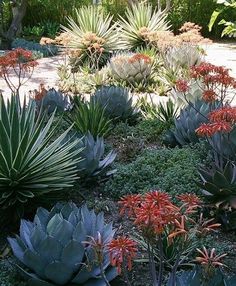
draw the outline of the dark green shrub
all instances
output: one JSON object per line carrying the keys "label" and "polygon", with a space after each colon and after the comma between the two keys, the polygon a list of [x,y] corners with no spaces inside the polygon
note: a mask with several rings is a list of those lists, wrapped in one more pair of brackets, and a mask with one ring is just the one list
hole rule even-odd
{"label": "dark green shrub", "polygon": [[197,165],[200,163],[203,156],[203,149],[201,145],[197,145],[194,150],[189,147],[183,148],[149,150],[145,150],[136,160],[129,164],[125,165],[117,165],[117,172],[114,176],[113,180],[108,181],[105,187],[106,192],[109,192],[110,196],[118,197],[130,193],[140,193],[148,191],[152,189],[160,189],[164,191],[169,192],[173,195],[185,192],[196,192],[198,189],[195,182],[198,178]]}

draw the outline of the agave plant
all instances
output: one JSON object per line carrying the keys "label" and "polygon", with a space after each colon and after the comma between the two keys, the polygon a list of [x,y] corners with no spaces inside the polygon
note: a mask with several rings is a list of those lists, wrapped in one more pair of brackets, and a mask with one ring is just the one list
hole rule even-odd
{"label": "agave plant", "polygon": [[110,56],[110,53],[115,50],[121,48],[117,39],[117,23],[112,24],[112,17],[104,14],[103,10],[99,9],[96,5],[91,5],[86,7],[85,6],[76,11],[76,19],[69,17],[68,20],[68,27],[63,26],[64,31],[67,32],[71,39],[68,44],[68,47],[75,49],[79,51],[77,60],[80,65],[85,63],[89,65],[92,69],[97,69],[105,64]]}
{"label": "agave plant", "polygon": [[134,87],[140,84],[147,85],[151,78],[152,72],[152,58],[147,55],[139,53],[128,53],[124,54],[121,54],[111,57],[109,68],[110,66],[112,76],[118,81],[125,82],[129,86]]}
{"label": "agave plant", "polygon": [[216,166],[211,169],[207,169],[203,168],[199,169],[199,173],[203,182],[198,184],[201,187],[206,198],[210,203],[222,208],[229,209],[233,209],[232,208],[236,210],[236,167],[233,163],[229,162],[222,168]]}
{"label": "agave plant", "polygon": [[105,109],[105,113],[109,118],[113,119],[126,120],[132,117],[135,113],[134,108],[132,105],[132,97],[130,97],[128,90],[121,87],[111,86],[103,86],[97,90],[91,100],[103,107]]}
{"label": "agave plant", "polygon": [[67,285],[71,284],[75,285],[92,286],[105,286],[107,285],[103,277],[105,276],[108,281],[114,279],[117,275],[116,269],[110,266],[109,254],[103,250],[102,257],[102,261],[98,263],[95,252],[92,246],[91,239],[97,240],[98,238],[105,246],[113,239],[114,231],[111,224],[105,224],[104,221],[103,213],[95,214],[94,211],[89,211],[86,205],[79,208],[73,203],[68,203],[64,205],[58,203],[50,212],[43,208],[38,208],[35,216],[33,222],[22,220],[20,228],[20,235],[15,238],[8,238],[10,245],[15,256],[28,270],[23,269],[20,265],[16,265],[18,269],[28,281],[28,285],[33,286],[46,286]]}
{"label": "agave plant", "polygon": [[53,113],[56,109],[59,112],[63,112],[69,108],[70,106],[69,97],[65,95],[60,91],[57,91],[53,88],[52,88],[48,90],[45,90],[45,94],[36,93],[35,98],[36,105],[38,110],[40,111],[41,110],[45,111],[49,114]]}
{"label": "agave plant", "polygon": [[195,131],[202,123],[208,122],[208,115],[210,111],[216,109],[219,105],[219,103],[210,104],[205,102],[202,100],[198,100],[194,103],[191,103],[185,108],[181,110],[179,116],[174,123],[175,125],[173,130],[169,130],[165,135],[164,140],[165,145],[174,146],[178,145],[182,146],[191,143],[195,143],[199,142],[199,138]]}
{"label": "agave plant", "polygon": [[188,69],[194,65],[198,65],[202,62],[203,58],[203,51],[197,46],[189,45],[185,44],[187,45],[182,45],[178,47],[173,47],[168,49],[166,53],[163,56],[164,61],[164,65],[174,70],[181,68]]}
{"label": "agave plant", "polygon": [[207,167],[203,167],[199,168],[199,173],[201,178],[201,182],[197,182],[198,186],[202,189],[202,192],[205,197],[206,201],[210,204],[211,207],[215,208],[217,217],[221,222],[225,229],[229,230],[236,229],[236,168],[235,164],[229,161],[223,166],[220,166],[216,160],[212,168]]}
{"label": "agave plant", "polygon": [[72,133],[68,135],[70,140],[74,141],[74,137],[77,137],[78,144],[73,148],[82,150],[80,154],[80,160],[77,164],[79,178],[85,178],[99,176],[109,176],[113,174],[116,170],[111,170],[111,165],[114,161],[116,157],[116,153],[112,150],[105,156],[105,150],[104,141],[102,137],[97,137],[95,141],[94,137],[90,133],[86,134],[80,141],[80,135]]}
{"label": "agave plant", "polygon": [[122,29],[120,33],[121,33],[121,40],[122,46],[129,50],[135,50],[136,48],[149,46],[148,45],[147,39],[146,35],[153,32],[162,31],[168,30],[170,26],[169,25],[166,19],[167,15],[166,13],[156,9],[153,9],[152,5],[143,2],[137,3],[130,5],[132,6],[127,7],[124,18],[120,16],[121,20],[120,24]]}
{"label": "agave plant", "polygon": [[12,96],[10,101],[5,102],[2,96],[0,98],[0,192],[0,205],[2,209],[7,209],[11,208],[15,211],[22,211],[23,206],[31,201],[39,198],[50,192],[72,186],[77,176],[76,160],[71,160],[76,156],[78,157],[80,150],[71,151],[77,143],[76,141],[70,143],[66,142],[61,144],[69,130],[62,134],[54,142],[49,143],[56,132],[57,126],[50,130],[54,117],[53,113],[45,125],[44,117],[36,119],[35,105],[30,101],[27,107],[25,101],[22,107],[18,96]]}
{"label": "agave plant", "polygon": [[77,98],[75,101],[75,105],[72,111],[67,117],[67,118],[69,122],[74,124],[74,128],[82,135],[87,134],[89,131],[93,136],[95,138],[99,135],[99,137],[103,137],[108,134],[108,133],[111,129],[111,121],[105,114],[105,107],[103,107],[98,103],[93,100],[89,102],[85,102]]}

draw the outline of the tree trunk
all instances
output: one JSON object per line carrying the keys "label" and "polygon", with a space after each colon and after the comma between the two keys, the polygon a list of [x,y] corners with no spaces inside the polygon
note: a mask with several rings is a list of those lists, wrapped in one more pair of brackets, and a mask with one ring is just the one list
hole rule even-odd
{"label": "tree trunk", "polygon": [[21,30],[21,27],[22,21],[26,13],[27,3],[28,0],[20,0],[20,2],[16,1],[18,0],[13,0],[15,1],[12,1],[12,9],[13,17],[12,22],[6,34],[6,38],[8,41],[12,41]]}

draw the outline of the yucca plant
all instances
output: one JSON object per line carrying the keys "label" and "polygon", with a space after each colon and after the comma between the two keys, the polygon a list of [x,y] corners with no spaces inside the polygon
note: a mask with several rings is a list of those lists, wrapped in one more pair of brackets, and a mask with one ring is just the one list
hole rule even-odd
{"label": "yucca plant", "polygon": [[143,2],[133,4],[126,9],[125,16],[124,18],[120,16],[120,25],[122,29],[120,32],[122,47],[133,51],[137,48],[141,47],[145,47],[149,44],[146,37],[147,33],[151,33],[159,31],[164,31],[169,29],[169,25],[167,20],[167,14],[156,9],[153,9],[152,5]]}
{"label": "yucca plant", "polygon": [[135,112],[132,102],[132,98],[130,95],[128,90],[124,88],[120,87],[112,86],[102,86],[101,88],[97,89],[91,100],[95,102],[96,104],[100,104],[105,110],[105,114],[110,118],[114,120],[127,120],[134,116]]}
{"label": "yucca plant", "polygon": [[68,18],[68,27],[63,26],[64,31],[67,32],[71,39],[68,44],[68,47],[78,50],[78,55],[77,61],[79,65],[85,64],[89,65],[91,69],[98,69],[105,64],[110,56],[111,52],[117,49],[121,48],[117,39],[117,24],[112,22],[112,16],[106,14],[96,5],[91,5],[89,6],[85,6],[77,10],[76,11],[76,20],[71,17]]}
{"label": "yucca plant", "polygon": [[[115,232],[111,224],[105,224],[103,213],[96,214],[88,209],[86,205],[79,208],[73,203],[57,204],[50,212],[43,208],[38,208],[37,212],[34,218],[33,222],[22,220],[20,228],[20,235],[15,238],[7,238],[10,244],[13,252],[16,257],[21,263],[21,265],[15,264],[18,270],[28,282],[28,286],[46,286],[69,285],[94,286],[104,286],[109,285],[105,281],[112,281],[117,275],[117,270],[110,265],[110,260],[109,253],[105,250],[105,246],[111,242]],[[97,247],[102,247],[98,256],[93,245],[97,240]],[[22,269],[22,264],[28,269]]]}
{"label": "yucca plant", "polygon": [[[0,95],[0,206],[2,210],[6,210],[11,209],[20,216],[22,214],[24,206],[43,197],[48,193],[60,190],[64,188],[72,186],[77,176],[76,160],[72,160],[75,156],[79,157],[80,150],[71,151],[78,142],[74,142],[61,144],[69,130],[58,137],[54,142],[50,143],[57,129],[56,125],[51,131],[54,115],[53,113],[46,124],[43,116],[36,118],[36,109],[33,102],[29,102],[27,107],[25,101],[21,107],[19,97],[12,95],[11,100],[6,102]],[[15,215],[11,214],[12,218]]]}
{"label": "yucca plant", "polygon": [[70,123],[74,124],[74,128],[82,135],[86,135],[89,131],[95,139],[97,136],[102,137],[107,135],[111,129],[111,121],[105,114],[105,107],[103,107],[98,103],[93,100],[89,102],[83,101],[76,96],[75,105],[73,109],[69,115],[68,113],[67,119]]}

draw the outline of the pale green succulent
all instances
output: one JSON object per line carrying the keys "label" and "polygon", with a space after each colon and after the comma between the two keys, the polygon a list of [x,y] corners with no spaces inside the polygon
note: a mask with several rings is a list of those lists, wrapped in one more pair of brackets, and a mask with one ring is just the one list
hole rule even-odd
{"label": "pale green succulent", "polygon": [[186,45],[181,45],[176,47],[172,47],[168,49],[164,55],[164,62],[166,66],[175,70],[181,68],[188,69],[194,65],[198,65],[202,62],[203,58],[203,53],[201,49],[198,46],[185,44]]}
{"label": "pale green succulent", "polygon": [[151,77],[152,71],[152,59],[148,55],[131,53],[126,53],[122,54],[119,54],[111,58],[109,68],[110,66],[111,74],[117,81],[125,82],[128,86],[134,87],[141,83],[145,86],[147,84]]}
{"label": "pale green succulent", "polygon": [[[105,246],[113,239],[114,231],[111,224],[105,224],[103,213],[95,214],[93,210],[89,211],[86,205],[79,208],[73,203],[68,203],[64,205],[58,203],[50,212],[43,208],[38,208],[37,212],[34,218],[33,222],[22,220],[20,228],[20,235],[15,238],[8,238],[10,245],[15,256],[27,269],[18,264],[16,266],[21,274],[28,280],[28,286],[35,286],[78,285],[89,286],[105,286],[107,285],[102,277],[101,270],[97,261],[91,238],[100,239]],[[102,267],[107,280],[111,281],[117,276],[117,272],[115,268],[111,267],[108,253],[103,249]]]}

